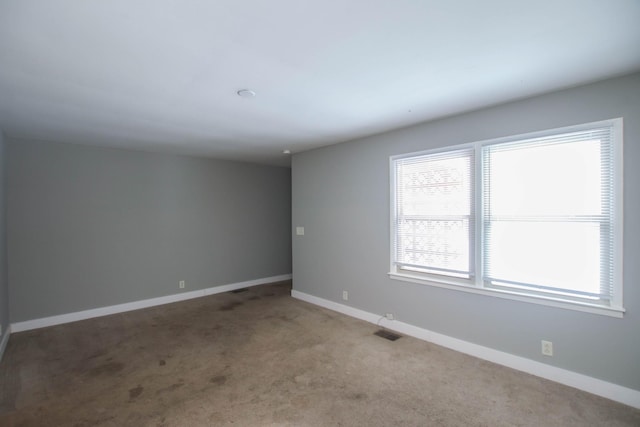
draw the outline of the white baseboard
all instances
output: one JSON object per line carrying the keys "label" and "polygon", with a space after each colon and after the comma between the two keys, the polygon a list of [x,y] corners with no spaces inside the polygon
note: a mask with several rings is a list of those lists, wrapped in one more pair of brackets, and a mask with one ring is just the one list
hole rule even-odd
{"label": "white baseboard", "polygon": [[8,343],[9,338],[12,331],[12,329],[10,325],[9,325],[4,332],[4,334],[0,342],[0,361],[1,361],[5,350]]}
{"label": "white baseboard", "polygon": [[628,405],[640,409],[640,391],[636,390],[567,370],[545,364],[529,359],[468,342],[398,321],[390,321],[378,314],[374,314],[298,291],[292,290],[292,297],[356,318],[375,324],[383,326],[388,329],[486,360],[540,377],[566,385]]}
{"label": "white baseboard", "polygon": [[187,292],[160,297],[115,305],[59,315],[49,317],[18,322],[11,324],[11,331],[14,333],[51,326],[119,313],[191,299],[253,286],[292,279],[292,274],[281,275],[218,286]]}

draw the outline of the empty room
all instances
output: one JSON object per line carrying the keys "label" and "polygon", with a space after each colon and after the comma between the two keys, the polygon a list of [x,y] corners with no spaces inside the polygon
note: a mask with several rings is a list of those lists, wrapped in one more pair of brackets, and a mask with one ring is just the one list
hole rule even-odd
{"label": "empty room", "polygon": [[0,426],[640,426],[640,132],[640,3],[636,0],[449,1],[185,0],[0,0]]}

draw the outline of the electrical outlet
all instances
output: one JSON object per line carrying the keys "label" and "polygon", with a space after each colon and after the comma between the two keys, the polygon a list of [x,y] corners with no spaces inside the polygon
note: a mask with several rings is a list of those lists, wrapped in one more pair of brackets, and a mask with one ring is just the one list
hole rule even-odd
{"label": "electrical outlet", "polygon": [[388,320],[394,320],[394,317],[393,313],[385,313],[385,318]]}
{"label": "electrical outlet", "polygon": [[348,299],[348,291],[343,291],[342,298],[343,300],[347,301]]}
{"label": "electrical outlet", "polygon": [[542,340],[541,343],[541,350],[543,355],[549,356],[553,356],[553,343],[549,341]]}
{"label": "electrical outlet", "polygon": [[183,280],[179,281],[179,287],[180,289],[184,289],[185,287],[185,282],[186,281]]}

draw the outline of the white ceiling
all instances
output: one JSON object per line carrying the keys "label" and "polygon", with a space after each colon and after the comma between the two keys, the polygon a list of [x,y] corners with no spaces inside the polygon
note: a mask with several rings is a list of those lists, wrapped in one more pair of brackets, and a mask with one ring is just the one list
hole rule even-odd
{"label": "white ceiling", "polygon": [[[640,0],[438,0],[0,0],[0,127],[8,137],[89,144],[241,160],[285,166],[290,162],[281,150],[301,151],[490,105],[640,70]],[[258,94],[251,99],[237,97],[236,92],[247,87]]]}

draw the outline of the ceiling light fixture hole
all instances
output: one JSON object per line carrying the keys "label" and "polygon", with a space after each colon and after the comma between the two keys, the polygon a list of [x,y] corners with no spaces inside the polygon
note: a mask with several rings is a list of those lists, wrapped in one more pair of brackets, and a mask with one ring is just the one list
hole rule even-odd
{"label": "ceiling light fixture hole", "polygon": [[242,89],[237,91],[237,95],[244,98],[252,98],[256,96],[256,94],[254,91],[247,89]]}

